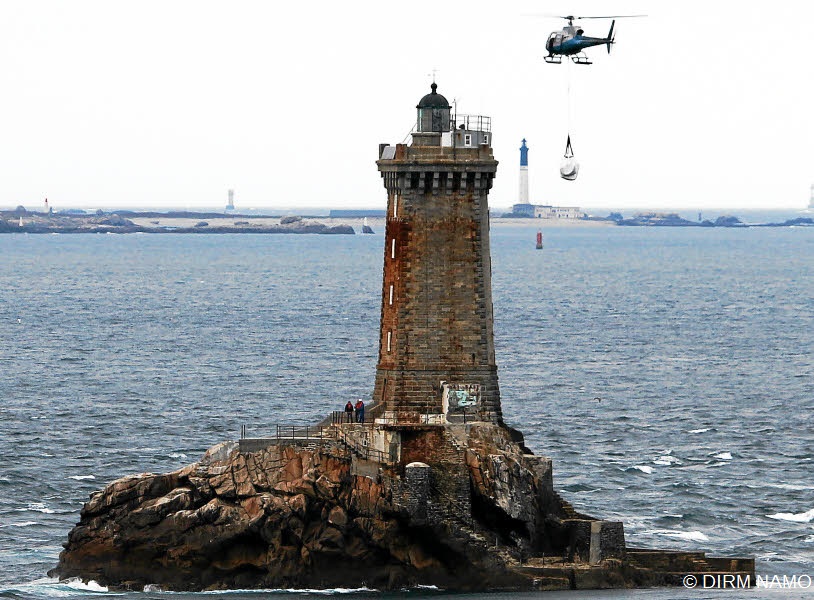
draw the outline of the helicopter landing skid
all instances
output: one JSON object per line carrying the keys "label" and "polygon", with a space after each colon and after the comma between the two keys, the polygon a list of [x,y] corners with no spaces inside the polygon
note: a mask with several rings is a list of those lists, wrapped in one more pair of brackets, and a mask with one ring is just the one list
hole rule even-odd
{"label": "helicopter landing skid", "polygon": [[544,58],[545,63],[554,64],[561,64],[562,60],[562,56],[558,55],[548,55],[544,56]]}
{"label": "helicopter landing skid", "polygon": [[587,55],[575,55],[571,57],[572,62],[576,64],[583,65],[589,65],[594,64],[588,59]]}

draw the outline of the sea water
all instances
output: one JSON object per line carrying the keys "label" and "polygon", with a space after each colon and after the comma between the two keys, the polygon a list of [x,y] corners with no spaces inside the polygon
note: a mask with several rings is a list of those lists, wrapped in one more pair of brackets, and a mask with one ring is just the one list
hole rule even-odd
{"label": "sea water", "polygon": [[[492,229],[495,340],[505,421],[524,431],[529,448],[554,459],[555,485],[582,513],[624,522],[628,545],[756,556],[758,575],[814,576],[814,277],[814,228],[750,229],[704,229],[585,227],[544,227],[545,249],[535,250],[536,227],[497,223]],[[384,247],[381,232],[376,235],[2,235],[0,245],[0,597],[95,597],[112,594],[97,585],[55,581],[46,577],[90,493],[125,474],[170,471],[197,460],[209,446],[226,439],[271,433],[276,423],[313,423],[348,400],[371,395],[376,360]],[[684,598],[688,590],[581,592],[578,597]],[[714,597],[794,597],[814,589],[721,592]],[[369,590],[329,590],[302,595],[347,594],[362,598],[377,595]],[[241,599],[294,592],[232,592]],[[152,588],[127,598],[168,597]],[[413,590],[405,594],[418,597],[440,592]]]}

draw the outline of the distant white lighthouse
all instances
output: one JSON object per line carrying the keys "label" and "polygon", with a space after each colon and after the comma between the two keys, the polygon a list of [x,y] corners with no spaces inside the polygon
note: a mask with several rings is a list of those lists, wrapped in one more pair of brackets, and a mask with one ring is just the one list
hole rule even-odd
{"label": "distant white lighthouse", "polygon": [[528,166],[528,149],[526,145],[526,141],[525,137],[522,141],[522,145],[520,148],[520,165],[519,188],[519,204],[529,204]]}
{"label": "distant white lighthouse", "polygon": [[232,211],[234,211],[234,190],[229,188],[228,193],[228,201],[227,205],[225,209],[227,212]]}

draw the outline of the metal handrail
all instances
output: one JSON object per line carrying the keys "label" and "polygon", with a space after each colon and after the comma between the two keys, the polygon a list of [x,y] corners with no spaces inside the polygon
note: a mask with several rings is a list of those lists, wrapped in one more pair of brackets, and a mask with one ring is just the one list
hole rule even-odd
{"label": "metal handrail", "polygon": [[340,441],[350,450],[362,458],[368,460],[373,460],[377,462],[388,464],[392,462],[390,453],[365,445],[359,445],[350,441],[347,436],[347,432],[340,428],[336,428],[338,433],[337,438]]}
{"label": "metal handrail", "polygon": [[457,114],[452,116],[450,123],[451,130],[459,129],[462,125],[465,130],[478,131],[489,133],[491,132],[491,117],[480,115]]}
{"label": "metal handrail", "polygon": [[335,439],[336,435],[336,429],[332,427],[312,426],[282,425],[278,424],[276,427],[276,440],[283,440],[289,439],[294,440],[312,440]]}

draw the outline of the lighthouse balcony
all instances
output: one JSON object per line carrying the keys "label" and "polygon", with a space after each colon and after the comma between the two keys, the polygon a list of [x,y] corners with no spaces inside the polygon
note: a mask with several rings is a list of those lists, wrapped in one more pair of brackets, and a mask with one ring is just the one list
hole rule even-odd
{"label": "lighthouse balcony", "polygon": [[478,132],[491,133],[491,117],[480,115],[457,114],[452,116],[450,122],[451,130],[456,130],[463,129],[474,132]]}
{"label": "lighthouse balcony", "polygon": [[491,121],[490,117],[479,115],[455,115],[450,121],[450,131],[446,132],[441,135],[441,147],[469,148],[477,148],[484,145],[490,147],[492,140],[491,125]]}

